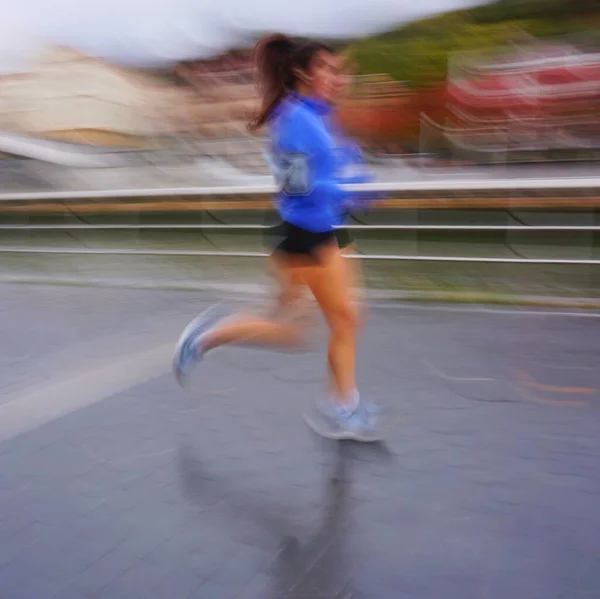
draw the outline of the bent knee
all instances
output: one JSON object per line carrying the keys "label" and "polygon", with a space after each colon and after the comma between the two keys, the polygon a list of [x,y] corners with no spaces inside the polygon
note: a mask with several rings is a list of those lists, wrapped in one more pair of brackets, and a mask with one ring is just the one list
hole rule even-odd
{"label": "bent knee", "polygon": [[327,316],[331,326],[335,328],[352,329],[352,330],[357,329],[360,325],[361,315],[359,306],[353,302],[348,301],[331,308],[328,312]]}

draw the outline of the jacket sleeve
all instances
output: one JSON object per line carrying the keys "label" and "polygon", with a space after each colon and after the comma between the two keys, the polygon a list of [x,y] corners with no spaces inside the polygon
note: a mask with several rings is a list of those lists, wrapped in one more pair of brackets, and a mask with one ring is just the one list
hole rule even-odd
{"label": "jacket sleeve", "polygon": [[[343,153],[343,166],[338,181],[340,185],[361,184],[372,182],[374,178],[373,174],[369,169],[359,145],[354,142],[346,141],[342,149]],[[343,207],[345,211],[356,210],[364,210],[369,208],[378,201],[378,197],[370,192],[356,191],[344,191]]]}

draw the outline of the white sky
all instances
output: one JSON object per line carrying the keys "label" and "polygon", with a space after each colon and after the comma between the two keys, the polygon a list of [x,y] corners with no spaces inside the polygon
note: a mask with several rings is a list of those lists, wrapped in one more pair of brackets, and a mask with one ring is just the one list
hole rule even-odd
{"label": "white sky", "polygon": [[232,45],[247,34],[275,30],[293,34],[346,36],[376,31],[426,15],[479,3],[475,0],[138,0],[0,0],[0,72],[19,70],[27,56],[39,50],[41,40],[69,45],[92,55],[131,65],[151,66],[175,60],[214,54]]}

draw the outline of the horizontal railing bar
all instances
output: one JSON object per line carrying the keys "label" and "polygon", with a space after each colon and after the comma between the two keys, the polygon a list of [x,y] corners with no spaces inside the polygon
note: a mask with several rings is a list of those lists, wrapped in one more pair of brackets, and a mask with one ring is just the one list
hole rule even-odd
{"label": "horizontal railing bar", "polygon": [[587,231],[591,232],[596,231],[600,231],[600,226],[590,225],[569,225],[565,226],[545,225],[437,225],[420,224],[418,225],[349,225],[342,227],[354,230],[410,230],[455,231]]}
{"label": "horizontal railing bar", "polygon": [[376,260],[395,261],[416,261],[439,262],[480,263],[504,263],[521,264],[554,265],[564,264],[565,265],[579,265],[600,266],[600,260],[588,259],[535,258],[528,259],[524,258],[483,257],[447,256],[428,256],[424,255],[414,256],[409,255],[379,254],[357,254],[345,256],[352,259]]}
{"label": "horizontal railing bar", "polygon": [[[11,231],[21,230],[26,231],[95,230],[200,230],[206,229],[217,230],[268,230],[277,225],[247,224],[214,224],[210,223],[192,224],[83,224],[29,225],[0,225],[0,230]],[[417,230],[432,231],[540,231],[589,232],[600,231],[600,226],[588,225],[559,226],[551,225],[453,225],[421,224],[415,225],[407,224],[377,225],[344,225],[340,228],[365,231],[373,230],[408,231]]]}
{"label": "horizontal railing bar", "polygon": [[[444,191],[456,192],[467,191],[567,190],[600,188],[600,177],[566,177],[568,178],[510,180],[506,179],[437,181],[381,182],[363,184],[343,185],[344,190],[357,192],[382,194],[386,193]],[[0,201],[52,200],[167,197],[172,196],[223,196],[230,195],[247,196],[273,194],[278,190],[274,184],[261,185],[198,187],[151,188],[41,192],[0,193]]]}
{"label": "horizontal railing bar", "polygon": [[[264,252],[238,251],[227,252],[205,250],[141,250],[98,248],[56,248],[48,247],[32,248],[7,246],[0,248],[0,253],[93,255],[129,255],[152,256],[209,257],[239,257],[264,258],[270,254]],[[398,261],[460,262],[483,263],[545,264],[586,265],[600,266],[600,260],[590,259],[533,258],[476,257],[454,256],[400,255],[388,254],[356,254],[347,256],[352,259]]]}
{"label": "horizontal railing bar", "polygon": [[167,224],[99,224],[95,225],[81,224],[34,225],[0,225],[0,230],[30,230],[34,231],[47,230],[47,231],[72,230],[136,230],[140,229],[149,230],[198,230],[205,229],[260,230],[268,229],[268,226],[257,224],[209,224],[175,224],[171,225]]}
{"label": "horizontal railing bar", "polygon": [[192,257],[199,256],[216,257],[220,256],[229,257],[266,257],[270,254],[263,252],[239,251],[228,252],[212,250],[155,250],[151,249],[135,250],[114,248],[76,248],[30,247],[0,246],[0,253],[49,254],[102,255],[129,255],[152,256],[173,256]]}

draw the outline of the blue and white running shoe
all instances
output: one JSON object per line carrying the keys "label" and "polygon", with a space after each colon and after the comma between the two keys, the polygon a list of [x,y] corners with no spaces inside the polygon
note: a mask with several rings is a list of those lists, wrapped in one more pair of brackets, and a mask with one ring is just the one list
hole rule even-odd
{"label": "blue and white running shoe", "polygon": [[310,411],[305,414],[304,419],[306,423],[314,432],[328,439],[341,440],[350,440],[364,442],[379,442],[385,437],[382,425],[383,412],[377,405],[361,400],[353,411],[349,411],[342,408],[330,400],[320,402]]}
{"label": "blue and white running shoe", "polygon": [[214,326],[219,318],[219,304],[208,309],[192,320],[182,333],[177,344],[173,360],[173,372],[175,377],[181,386],[185,386],[187,383],[192,370],[196,363],[200,361],[204,356],[205,352],[202,348],[201,340],[202,336]]}

